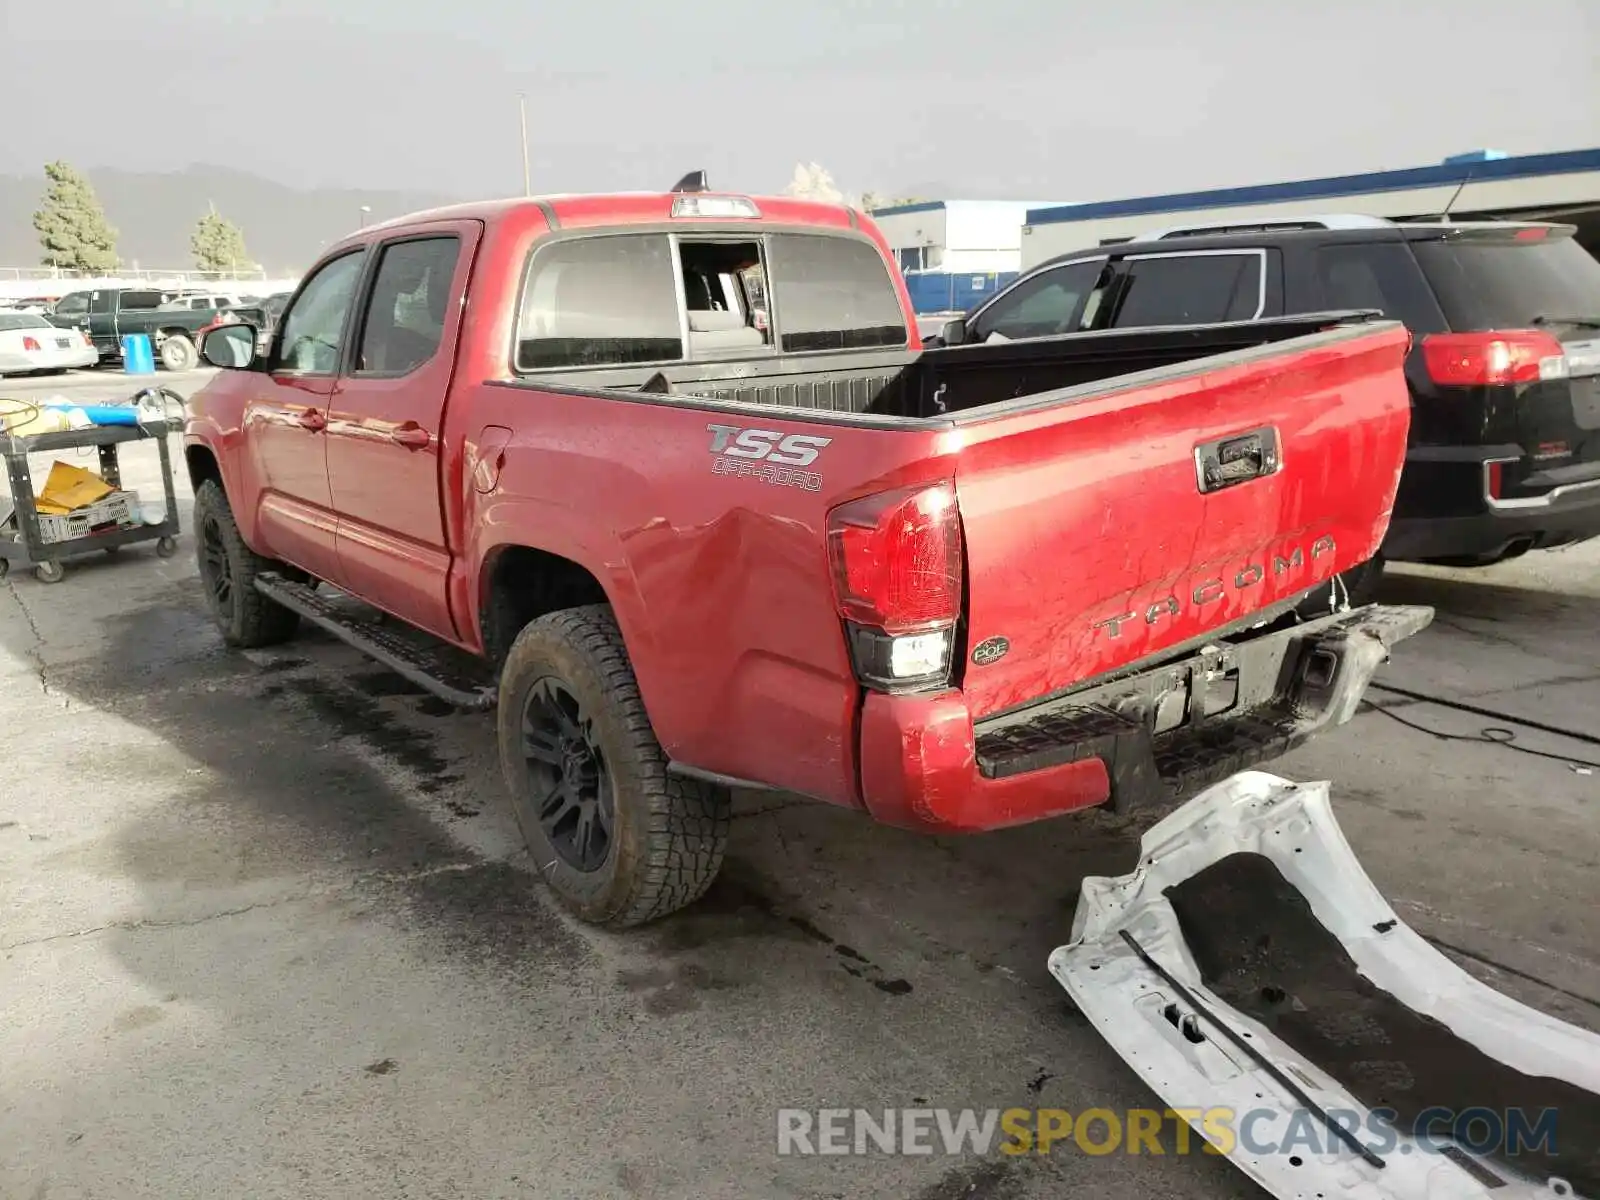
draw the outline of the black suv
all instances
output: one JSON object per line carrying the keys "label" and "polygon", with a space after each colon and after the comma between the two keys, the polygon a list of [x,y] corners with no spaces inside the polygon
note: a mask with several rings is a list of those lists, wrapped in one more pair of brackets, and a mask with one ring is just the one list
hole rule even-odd
{"label": "black suv", "polygon": [[951,322],[932,344],[1041,337],[1108,328],[1209,324],[1342,309],[1376,309],[1406,324],[1414,339],[1406,370],[1413,402],[1408,451],[1392,521],[1378,564],[1361,575],[1360,590],[1369,594],[1384,558],[1462,566],[1483,565],[1600,535],[1600,263],[1573,239],[1572,226],[1528,223],[1397,223],[1370,217],[1330,217],[1279,224],[1170,230],[1055,258],[1023,275],[963,319]]}

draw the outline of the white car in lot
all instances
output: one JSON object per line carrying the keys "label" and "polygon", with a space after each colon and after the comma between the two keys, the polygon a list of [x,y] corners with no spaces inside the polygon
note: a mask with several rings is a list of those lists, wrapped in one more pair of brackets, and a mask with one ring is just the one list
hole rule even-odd
{"label": "white car in lot", "polygon": [[81,330],[58,328],[39,314],[0,310],[0,376],[37,372],[56,372],[95,365],[99,357],[96,347]]}

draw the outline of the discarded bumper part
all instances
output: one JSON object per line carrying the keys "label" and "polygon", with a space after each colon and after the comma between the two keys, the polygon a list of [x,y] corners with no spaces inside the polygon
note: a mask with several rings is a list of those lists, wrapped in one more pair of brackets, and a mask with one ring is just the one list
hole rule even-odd
{"label": "discarded bumper part", "polygon": [[1204,645],[1188,657],[978,725],[975,751],[981,776],[992,781],[1096,758],[1106,765],[1112,809],[1120,811],[1185,797],[1240,770],[1279,757],[1327,729],[1343,724],[1355,714],[1374,673],[1387,659],[1394,644],[1427,628],[1435,615],[1429,606],[1371,606],[1322,617],[1244,640]]}
{"label": "discarded bumper part", "polygon": [[[1359,866],[1332,815],[1327,783],[1297,785],[1268,773],[1244,772],[1206,790],[1146,833],[1139,868],[1125,877],[1085,879],[1070,943],[1051,954],[1050,969],[1106,1040],[1157,1093],[1203,1135],[1204,1115],[1229,1110],[1216,1148],[1275,1197],[1447,1199],[1600,1196],[1600,1037],[1535,1011],[1474,980],[1400,921]],[[1330,1122],[1352,1130],[1368,1154],[1360,1154],[1329,1128]],[[1520,1127],[1522,1147],[1507,1145]]]}

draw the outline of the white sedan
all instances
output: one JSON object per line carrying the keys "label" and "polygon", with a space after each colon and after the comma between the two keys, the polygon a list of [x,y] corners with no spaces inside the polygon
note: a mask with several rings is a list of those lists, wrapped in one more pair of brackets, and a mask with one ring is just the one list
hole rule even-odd
{"label": "white sedan", "polygon": [[54,372],[94,365],[99,359],[98,351],[85,333],[79,330],[59,328],[38,314],[0,310],[0,376],[33,372]]}

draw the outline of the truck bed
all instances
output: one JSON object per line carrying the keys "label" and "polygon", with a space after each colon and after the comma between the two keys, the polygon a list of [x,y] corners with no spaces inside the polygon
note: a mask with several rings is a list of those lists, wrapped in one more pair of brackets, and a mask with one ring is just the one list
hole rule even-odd
{"label": "truck bed", "polygon": [[920,419],[948,416],[993,404],[1181,365],[1194,360],[1270,345],[1339,324],[1369,320],[1371,313],[1332,312],[1226,324],[1107,331],[1031,340],[934,348],[918,352],[879,350],[829,356],[827,369],[816,369],[816,355],[700,364],[557,372],[526,378],[531,383],[649,392],[832,413]]}

